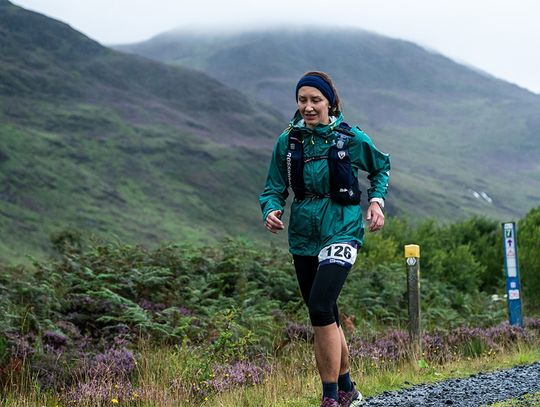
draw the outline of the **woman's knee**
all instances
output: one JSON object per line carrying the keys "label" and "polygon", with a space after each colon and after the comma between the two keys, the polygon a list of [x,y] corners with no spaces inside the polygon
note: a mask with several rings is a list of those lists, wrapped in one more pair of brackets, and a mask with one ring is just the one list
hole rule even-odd
{"label": "woman's knee", "polygon": [[333,304],[327,304],[314,301],[311,298],[308,303],[308,307],[310,319],[313,326],[326,326],[336,322],[335,308]]}

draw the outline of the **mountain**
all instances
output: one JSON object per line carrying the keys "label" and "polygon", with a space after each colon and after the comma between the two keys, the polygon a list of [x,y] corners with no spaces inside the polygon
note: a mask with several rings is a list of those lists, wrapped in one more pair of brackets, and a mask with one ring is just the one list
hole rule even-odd
{"label": "mountain", "polygon": [[[483,214],[506,219],[519,216],[539,201],[538,137],[540,125],[538,96],[467,68],[412,44],[358,31],[273,31],[218,36],[177,33],[161,47],[171,54],[161,62],[104,47],[62,23],[0,0],[0,255],[0,261],[23,259],[25,255],[40,255],[50,250],[49,236],[69,228],[138,243],[199,241],[210,242],[227,235],[270,241],[261,225],[257,197],[262,187],[275,137],[285,126],[294,108],[293,88],[297,79],[306,70],[317,68],[331,71],[343,96],[347,120],[364,128],[382,149],[393,154],[393,168],[388,213],[416,219],[428,216],[448,220],[473,214]],[[155,38],[152,47],[171,35]],[[179,49],[185,53],[172,56]],[[284,233],[277,240],[284,243]]]}
{"label": "mountain", "polygon": [[348,122],[360,125],[375,141],[378,146],[392,155],[391,201],[401,215],[413,218],[429,216],[444,219],[454,219],[475,214],[484,215],[507,220],[521,216],[540,202],[540,96],[476,70],[459,64],[433,51],[429,51],[410,42],[393,39],[356,29],[332,28],[282,28],[224,34],[178,31],[168,32],[142,43],[119,46],[115,48],[179,66],[191,67],[202,71],[226,84],[269,104],[289,117],[294,110],[294,85],[303,72],[315,69],[330,72],[344,101],[344,112]]}
{"label": "mountain", "polygon": [[5,0],[0,2],[0,229],[0,260],[21,260],[26,255],[42,254],[50,248],[49,236],[65,229],[75,229],[138,243],[197,241],[210,242],[227,235],[251,236],[264,233],[260,220],[257,197],[263,185],[267,163],[275,135],[282,130],[285,120],[277,110],[256,101],[204,74],[188,68],[171,66],[108,49],[62,23],[16,6]]}

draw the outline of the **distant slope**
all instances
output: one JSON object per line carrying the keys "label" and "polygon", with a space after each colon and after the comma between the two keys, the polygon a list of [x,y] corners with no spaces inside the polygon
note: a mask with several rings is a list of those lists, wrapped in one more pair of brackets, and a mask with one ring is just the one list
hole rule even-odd
{"label": "distant slope", "polygon": [[181,31],[166,33],[142,43],[116,47],[121,50],[141,54],[158,60],[198,69],[267,103],[289,116],[294,109],[294,85],[303,72],[314,69],[326,70],[332,74],[342,95],[347,120],[358,124],[374,138],[378,145],[391,154],[393,159],[392,192],[391,200],[400,212],[410,217],[435,216],[446,220],[478,213],[509,220],[518,217],[540,202],[540,97],[518,87],[458,64],[443,56],[426,50],[412,43],[352,29],[294,29],[290,28],[223,35],[191,33]]}
{"label": "distant slope", "polygon": [[15,6],[5,0],[0,2],[0,242],[0,260],[17,259],[41,253],[49,248],[48,236],[68,227],[134,242],[151,243],[166,241],[212,240],[228,235],[255,236],[264,232],[261,226],[257,198],[265,177],[266,163],[276,134],[283,128],[284,118],[271,107],[254,101],[202,73],[186,68],[167,66],[141,57],[128,55],[107,49],[64,24]]}

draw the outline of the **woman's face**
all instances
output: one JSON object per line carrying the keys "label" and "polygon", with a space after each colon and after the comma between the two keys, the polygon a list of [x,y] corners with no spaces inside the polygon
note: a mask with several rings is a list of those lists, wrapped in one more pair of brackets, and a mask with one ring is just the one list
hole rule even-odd
{"label": "woman's face", "polygon": [[309,128],[313,128],[318,124],[330,124],[329,111],[330,106],[329,102],[321,92],[316,88],[308,86],[302,86],[298,92],[298,108],[305,122],[305,126]]}

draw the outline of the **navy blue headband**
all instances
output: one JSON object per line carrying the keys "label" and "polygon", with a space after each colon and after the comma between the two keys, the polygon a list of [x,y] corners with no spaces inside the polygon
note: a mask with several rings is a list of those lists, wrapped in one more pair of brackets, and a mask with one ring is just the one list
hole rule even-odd
{"label": "navy blue headband", "polygon": [[308,75],[301,78],[296,86],[296,99],[298,99],[298,92],[300,88],[304,86],[308,86],[313,87],[317,89],[327,98],[330,103],[330,106],[334,106],[335,102],[335,95],[329,83],[325,81],[322,77],[314,75]]}

